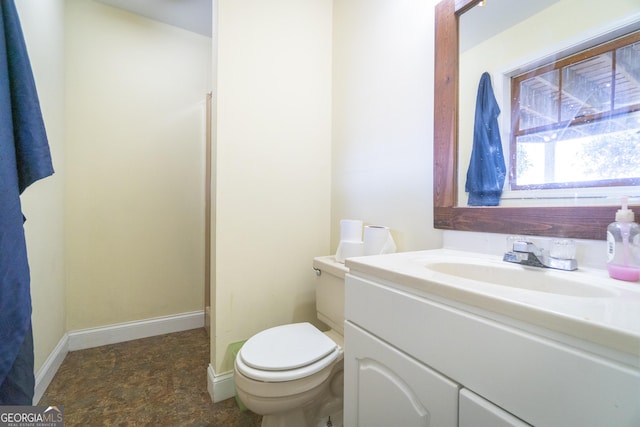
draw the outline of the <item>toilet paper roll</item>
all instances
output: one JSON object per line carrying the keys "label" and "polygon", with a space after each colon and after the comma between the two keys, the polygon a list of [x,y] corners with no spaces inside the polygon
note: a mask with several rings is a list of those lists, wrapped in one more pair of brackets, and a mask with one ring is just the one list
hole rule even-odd
{"label": "toilet paper roll", "polygon": [[392,253],[396,252],[396,246],[391,234],[389,227],[376,225],[364,226],[364,255],[376,255]]}
{"label": "toilet paper roll", "polygon": [[362,235],[363,221],[359,220],[343,219],[340,222],[340,241],[345,241],[362,242]]}
{"label": "toilet paper roll", "polygon": [[361,241],[358,242],[354,241],[340,241],[335,257],[337,262],[344,263],[345,259],[350,257],[361,256],[364,254],[364,243]]}

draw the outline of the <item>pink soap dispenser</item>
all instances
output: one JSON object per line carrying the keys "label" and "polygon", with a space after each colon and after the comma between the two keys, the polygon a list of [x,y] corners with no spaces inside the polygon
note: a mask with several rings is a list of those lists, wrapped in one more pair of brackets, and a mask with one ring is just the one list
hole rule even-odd
{"label": "pink soap dispenser", "polygon": [[640,254],[640,226],[634,222],[634,212],[628,208],[628,197],[622,198],[622,207],[617,211],[614,222],[607,227],[607,249],[608,259],[607,266],[610,277],[616,279],[628,281],[638,281],[640,278],[640,263],[638,257]]}

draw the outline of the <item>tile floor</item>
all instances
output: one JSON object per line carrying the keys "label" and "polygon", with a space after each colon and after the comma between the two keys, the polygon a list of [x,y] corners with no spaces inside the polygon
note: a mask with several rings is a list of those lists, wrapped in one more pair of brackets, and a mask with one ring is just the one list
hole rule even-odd
{"label": "tile floor", "polygon": [[207,367],[209,363],[209,338],[204,328],[187,331],[72,352],[68,354],[38,405],[52,405],[64,406],[65,427],[80,426],[86,427],[103,426],[148,426],[161,427],[184,426],[251,427],[260,426],[261,417],[249,412],[240,412],[233,398],[213,405],[207,390]]}

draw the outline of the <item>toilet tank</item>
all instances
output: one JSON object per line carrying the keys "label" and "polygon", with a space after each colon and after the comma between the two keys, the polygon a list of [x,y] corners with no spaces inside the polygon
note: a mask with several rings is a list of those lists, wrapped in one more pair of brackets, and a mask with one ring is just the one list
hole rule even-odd
{"label": "toilet tank", "polygon": [[345,292],[345,275],[349,270],[345,265],[336,261],[334,256],[315,257],[313,263],[313,267],[316,272],[316,306],[318,319],[327,324],[332,329],[344,336],[344,314]]}

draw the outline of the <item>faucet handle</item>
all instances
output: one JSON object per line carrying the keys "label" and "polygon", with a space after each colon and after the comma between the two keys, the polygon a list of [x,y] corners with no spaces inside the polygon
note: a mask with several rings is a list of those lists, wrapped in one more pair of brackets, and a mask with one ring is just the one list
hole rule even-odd
{"label": "faucet handle", "polygon": [[575,259],[576,253],[576,245],[574,241],[570,239],[554,239],[551,243],[550,256],[554,258],[566,260]]}
{"label": "faucet handle", "polygon": [[515,243],[519,241],[524,241],[528,240],[523,236],[519,235],[508,235],[506,239],[506,252],[510,252],[514,251],[514,243]]}
{"label": "faucet handle", "polygon": [[531,242],[523,240],[518,240],[513,242],[512,249],[514,252],[533,253],[537,252],[537,247]]}
{"label": "faucet handle", "polygon": [[521,253],[530,253],[538,257],[544,256],[544,251],[538,247],[532,242],[525,240],[518,240],[513,242],[512,252]]}

